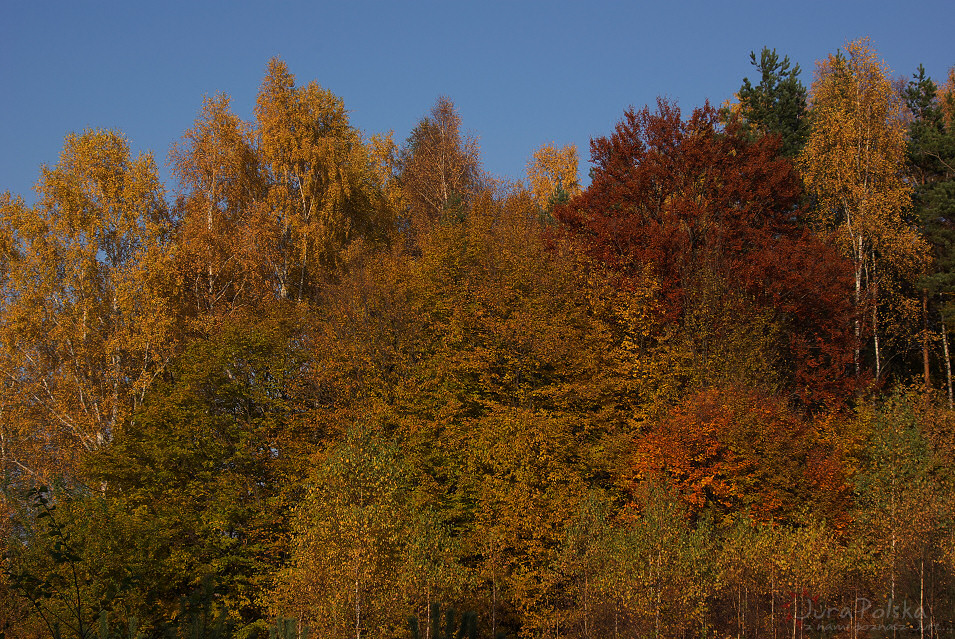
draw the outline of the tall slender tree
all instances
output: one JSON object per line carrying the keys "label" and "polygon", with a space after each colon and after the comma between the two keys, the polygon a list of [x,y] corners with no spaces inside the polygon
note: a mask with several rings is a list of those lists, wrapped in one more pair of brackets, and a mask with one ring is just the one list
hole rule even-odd
{"label": "tall slender tree", "polygon": [[196,313],[211,312],[264,296],[268,278],[262,267],[260,236],[255,233],[256,214],[265,200],[265,188],[260,159],[252,138],[252,127],[231,112],[229,96],[221,94],[205,100],[195,123],[172,148],[170,160],[181,191],[179,206],[183,220],[178,239],[180,247],[178,261],[188,295]]}
{"label": "tall slender tree", "polygon": [[337,264],[342,249],[355,238],[379,239],[388,235],[392,220],[373,159],[359,132],[350,125],[342,99],[313,82],[299,88],[284,62],[272,59],[258,94],[255,111],[257,148],[267,181],[268,218],[275,229],[271,264],[276,291],[280,298],[307,299],[314,296],[322,270]]}
{"label": "tall slender tree", "polygon": [[[851,260],[855,285],[854,299],[858,311],[865,309],[869,317],[876,379],[880,378],[885,360],[882,343],[884,330],[879,321],[880,301],[893,278],[912,281],[923,269],[928,246],[903,216],[911,199],[911,185],[905,177],[906,130],[904,104],[893,89],[889,69],[878,60],[867,39],[848,43],[844,54],[840,52],[819,63],[812,88],[810,113],[811,127],[807,143],[797,160],[808,190],[816,197],[815,220],[820,230]],[[855,326],[857,341],[861,344],[863,335],[861,315]],[[862,365],[858,347],[855,362],[857,375]]]}
{"label": "tall slender tree", "polygon": [[[907,164],[915,186],[913,205],[919,221],[920,228],[932,250],[933,265],[919,283],[922,293],[922,362],[924,384],[931,385],[930,346],[936,323],[940,321],[942,326],[950,325],[951,308],[944,303],[944,296],[955,291],[955,233],[951,213],[955,204],[955,128],[944,112],[944,93],[941,97],[936,85],[921,66],[907,86],[904,95],[912,117],[908,133]],[[947,387],[951,388],[950,362],[943,349],[943,363],[946,370]],[[947,331],[943,330],[937,334],[947,342]]]}

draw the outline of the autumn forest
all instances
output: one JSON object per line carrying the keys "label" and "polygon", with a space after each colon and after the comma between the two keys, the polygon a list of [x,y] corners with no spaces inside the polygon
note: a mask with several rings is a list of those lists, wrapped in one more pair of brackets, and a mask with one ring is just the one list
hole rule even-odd
{"label": "autumn forest", "polygon": [[[228,95],[209,96],[167,157],[134,156],[121,132],[93,129],[67,136],[58,163],[40,168],[34,205],[9,192],[0,195],[0,547],[0,632],[9,639],[389,638],[938,637],[955,637],[955,419],[951,349],[955,322],[955,70],[933,80],[922,69],[890,70],[866,38],[821,59],[808,74],[771,48],[752,54],[752,72],[727,104],[686,107],[666,99],[623,111],[615,128],[590,143],[590,180],[582,186],[576,147],[543,144],[518,182],[490,176],[451,99],[441,96],[404,141],[352,127],[344,101],[315,82],[300,83],[279,58],[268,62],[250,122],[234,114]],[[159,178],[162,160],[171,168],[172,185]]]}

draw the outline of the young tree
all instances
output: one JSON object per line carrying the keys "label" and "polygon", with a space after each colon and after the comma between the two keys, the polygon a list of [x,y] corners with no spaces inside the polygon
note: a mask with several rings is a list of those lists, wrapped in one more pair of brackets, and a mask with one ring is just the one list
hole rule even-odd
{"label": "young tree", "polygon": [[[851,260],[855,285],[854,302],[859,311],[866,309],[870,315],[876,379],[881,377],[884,357],[881,339],[884,330],[879,323],[879,301],[892,280],[912,281],[921,273],[929,247],[903,216],[911,198],[911,184],[905,179],[904,164],[906,148],[904,106],[892,86],[888,69],[878,61],[866,38],[847,44],[845,54],[832,55],[819,64],[812,88],[810,113],[811,127],[808,140],[797,161],[807,188],[816,199],[815,220],[821,231]],[[855,323],[856,339],[861,343],[863,335],[861,316]],[[862,365],[857,347],[854,366],[858,375]]]}
{"label": "young tree", "polygon": [[[945,592],[954,574],[943,558],[946,540],[951,537],[952,493],[952,466],[950,457],[952,414],[933,409],[922,394],[896,392],[875,409],[861,412],[860,419],[863,436],[856,464],[853,534],[866,546],[872,592],[887,600],[915,602],[925,611],[919,622],[923,630],[936,624],[935,615],[948,616],[950,608],[938,601],[939,595],[951,597],[951,591]],[[939,441],[938,435],[946,430],[949,434]]]}
{"label": "young tree", "polygon": [[467,489],[475,501],[475,525],[467,541],[467,547],[481,556],[480,572],[489,590],[495,591],[512,609],[522,635],[543,634],[567,625],[568,602],[561,595],[569,585],[559,566],[565,523],[577,509],[583,488],[580,448],[580,433],[575,433],[573,420],[544,412],[501,407],[471,424],[468,448]]}
{"label": "young tree", "polygon": [[391,636],[404,625],[405,615],[412,610],[405,599],[401,578],[404,551],[409,530],[409,476],[397,449],[366,425],[354,425],[345,438],[318,461],[309,478],[307,495],[299,508],[290,566],[279,578],[275,608],[278,614],[294,614],[300,623],[331,637]]}
{"label": "young tree", "polygon": [[613,589],[605,594],[614,599],[622,622],[616,620],[606,636],[645,637],[684,637],[691,634],[706,635],[712,629],[709,602],[719,583],[715,535],[713,526],[704,519],[694,520],[674,489],[665,483],[654,483],[645,485],[637,502],[618,517],[610,533],[606,551],[607,573],[604,578]]}

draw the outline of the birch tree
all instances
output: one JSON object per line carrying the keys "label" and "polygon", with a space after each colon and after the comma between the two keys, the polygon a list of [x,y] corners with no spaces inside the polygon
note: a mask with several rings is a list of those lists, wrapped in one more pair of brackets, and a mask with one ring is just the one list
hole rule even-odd
{"label": "birch tree", "polygon": [[260,159],[254,146],[252,126],[231,112],[229,96],[220,94],[205,100],[193,127],[185,132],[170,154],[170,161],[181,190],[180,208],[183,218],[178,240],[180,247],[178,261],[190,303],[197,313],[209,312],[250,298],[263,297],[266,275],[261,267],[263,242],[256,230],[256,212],[265,201],[265,188]]}
{"label": "birch tree", "polygon": [[581,190],[578,174],[578,154],[576,145],[572,144],[561,147],[551,144],[544,144],[536,151],[527,166],[527,175],[530,190],[537,205],[543,210],[550,210],[558,200],[566,200],[580,194]]}
{"label": "birch tree", "polygon": [[271,270],[279,298],[306,299],[315,294],[316,278],[322,271],[337,264],[341,250],[354,238],[380,239],[390,230],[391,217],[374,158],[359,131],[351,126],[342,99],[313,82],[299,88],[284,62],[272,59],[257,97],[255,132],[258,152],[268,185],[267,198],[268,218],[275,231]]}
{"label": "birch tree", "polygon": [[69,470],[77,459],[108,442],[134,409],[166,361],[173,328],[170,300],[172,291],[166,279],[171,222],[155,163],[149,154],[132,159],[126,139],[114,131],[90,131],[68,137],[58,164],[44,169],[36,187],[39,202],[32,207],[6,193],[0,200],[4,280],[0,296],[0,369],[5,385],[5,465],[19,474],[26,473],[41,481]]}
{"label": "birch tree", "polygon": [[[904,105],[892,86],[890,71],[876,56],[867,39],[848,43],[845,51],[830,56],[818,65],[810,99],[810,131],[807,143],[797,160],[808,190],[816,199],[815,221],[821,230],[851,261],[854,279],[854,299],[858,313],[865,312],[870,321],[876,378],[881,375],[884,362],[879,317],[880,285],[893,275],[909,280],[922,270],[927,249],[925,242],[903,215],[911,199],[911,184],[905,179],[906,129]],[[856,347],[855,364],[857,376],[861,367],[859,346],[864,338],[861,314],[855,322]]]}
{"label": "birch tree", "polygon": [[402,157],[401,183],[404,196],[413,217],[422,217],[428,220],[438,219],[447,211],[457,206],[467,206],[479,190],[481,171],[477,140],[470,136],[462,135],[460,129],[461,119],[450,99],[442,95],[438,100],[428,116],[421,120],[410,136]]}

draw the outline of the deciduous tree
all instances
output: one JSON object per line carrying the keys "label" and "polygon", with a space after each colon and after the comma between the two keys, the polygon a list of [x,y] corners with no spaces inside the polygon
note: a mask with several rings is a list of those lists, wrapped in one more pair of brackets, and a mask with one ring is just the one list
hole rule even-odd
{"label": "deciduous tree", "polygon": [[734,517],[742,511],[763,522],[796,523],[806,508],[830,520],[838,520],[848,504],[848,489],[838,450],[833,449],[821,425],[798,417],[777,400],[740,388],[708,389],[688,398],[636,440],[633,458],[633,472],[638,483],[663,479],[674,486],[694,511],[709,510],[718,516]]}
{"label": "deciduous tree", "polygon": [[178,236],[179,253],[177,261],[184,280],[186,294],[192,298],[192,313],[204,314],[267,297],[270,278],[266,269],[267,261],[261,250],[269,245],[256,229],[257,215],[265,201],[266,185],[259,156],[254,145],[252,127],[232,113],[228,96],[220,94],[205,100],[194,125],[171,150],[170,159],[182,193],[179,205],[183,220]]}
{"label": "deciduous tree", "polygon": [[527,166],[527,176],[530,190],[538,206],[544,211],[550,211],[555,204],[576,196],[581,192],[578,171],[578,156],[576,147],[573,143],[562,147],[550,144],[545,144],[535,151]]}
{"label": "deciduous tree", "polygon": [[412,132],[402,153],[400,180],[404,197],[413,217],[418,216],[423,220],[433,221],[454,210],[469,205],[481,188],[481,167],[477,140],[472,137],[463,135],[460,129],[461,119],[451,100],[443,95],[437,100],[428,117],[423,118]]}
{"label": "deciduous tree", "polygon": [[[594,168],[592,185],[579,197],[556,209],[555,216],[585,241],[591,255],[631,281],[636,289],[648,280],[655,285],[664,326],[676,322],[685,333],[690,362],[712,380],[731,372],[719,362],[765,363],[749,381],[754,384],[766,382],[768,370],[776,370],[783,385],[809,403],[845,395],[849,383],[845,376],[846,354],[851,355],[848,302],[839,299],[847,283],[836,267],[840,258],[800,226],[802,212],[796,207],[802,191],[790,162],[778,155],[778,138],[766,136],[750,141],[734,123],[722,131],[716,110],[706,105],[684,120],[676,106],[661,100],[656,112],[629,110],[612,135],[591,141]],[[752,320],[759,330],[740,329],[737,336],[752,336],[731,346],[733,325],[720,319],[720,315]],[[741,356],[708,357],[715,342],[713,336]],[[760,340],[778,330],[789,338],[781,345],[773,339]],[[675,341],[663,332],[652,337],[658,343]],[[703,325],[710,333],[697,331]]]}
{"label": "deciduous tree", "polygon": [[[884,331],[879,322],[880,289],[889,289],[892,279],[912,281],[923,269],[927,247],[923,239],[903,217],[911,197],[911,185],[904,176],[905,136],[904,106],[893,88],[887,67],[878,61],[866,38],[848,44],[845,52],[830,56],[819,64],[811,93],[811,129],[807,143],[797,160],[809,191],[816,197],[815,219],[819,227],[851,262],[855,286],[854,298],[857,309],[870,313],[876,379],[881,375],[884,357],[881,339]],[[863,340],[861,317],[855,325],[857,340]],[[856,371],[860,370],[861,360],[856,350]]]}
{"label": "deciduous tree", "polygon": [[[192,341],[148,394],[121,434],[86,461],[85,477],[100,488],[114,522],[102,528],[101,544],[109,548],[105,561],[136,576],[142,607],[129,611],[144,623],[161,624],[172,616],[180,598],[196,589],[205,578],[213,580],[218,601],[238,627],[259,620],[266,612],[261,596],[287,557],[291,510],[300,498],[307,466],[303,451],[312,448],[302,424],[308,405],[302,396],[302,354],[297,336],[281,318],[241,318],[220,325],[213,334]],[[85,516],[96,518],[95,510]]]}
{"label": "deciduous tree", "polygon": [[276,292],[280,298],[309,299],[313,297],[323,269],[335,266],[340,258],[340,251],[354,238],[383,239],[390,233],[393,216],[382,193],[380,174],[359,132],[350,125],[342,100],[314,82],[299,88],[283,61],[272,59],[257,97],[255,133],[259,157],[267,179],[266,215],[274,230],[271,237],[270,264]]}
{"label": "deciduous tree", "polygon": [[108,131],[91,131],[68,136],[58,164],[44,169],[37,185],[38,201],[32,208],[6,193],[0,200],[4,285],[0,291],[0,366],[5,384],[4,436],[5,472],[46,482],[61,472],[70,473],[77,460],[111,440],[139,404],[168,359],[173,332],[174,283],[168,280],[172,221],[155,164],[149,154],[131,158],[127,142],[120,134]]}
{"label": "deciduous tree", "polygon": [[346,438],[320,459],[310,475],[307,494],[297,512],[297,528],[290,565],[278,581],[276,612],[284,615],[294,614],[299,622],[327,636],[344,638],[393,634],[403,627],[406,616],[412,609],[405,597],[401,575],[404,568],[404,550],[410,529],[409,475],[398,450],[365,425],[357,425],[348,431]]}

